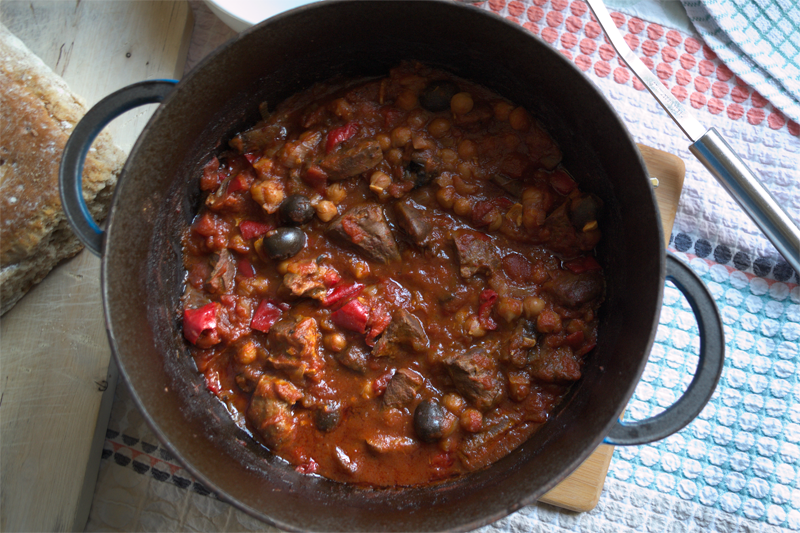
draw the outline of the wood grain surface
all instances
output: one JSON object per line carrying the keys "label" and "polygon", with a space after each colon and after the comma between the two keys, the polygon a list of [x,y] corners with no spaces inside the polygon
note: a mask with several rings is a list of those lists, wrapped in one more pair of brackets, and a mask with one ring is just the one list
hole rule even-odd
{"label": "wood grain surface", "polygon": [[[0,320],[0,477],[0,531],[50,531],[83,530],[92,496],[116,378],[114,369],[109,369],[110,351],[105,331],[99,279],[99,260],[87,251],[62,264]],[[70,85],[90,106],[105,96],[133,82],[155,78],[178,78],[182,73],[192,29],[192,13],[186,1],[119,1],[109,2],[51,1],[18,2],[5,0],[0,5],[0,21]],[[150,106],[127,113],[108,127],[118,145],[128,152],[156,106]]]}
{"label": "wood grain surface", "polygon": [[[601,445],[579,468],[553,489],[542,497],[539,501],[571,510],[583,512],[592,510],[599,500],[614,450],[613,446]],[[655,194],[664,230],[665,247],[667,247],[674,222],[685,174],[685,165],[682,159],[672,154],[640,144],[638,146],[651,176],[658,179],[659,183],[655,190]]]}

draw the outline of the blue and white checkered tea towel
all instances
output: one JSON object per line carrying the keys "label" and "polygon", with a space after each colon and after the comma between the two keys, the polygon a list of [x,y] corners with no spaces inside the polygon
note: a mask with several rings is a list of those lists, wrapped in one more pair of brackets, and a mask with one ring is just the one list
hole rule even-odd
{"label": "blue and white checkered tea towel", "polygon": [[691,21],[706,43],[731,70],[795,122],[800,122],[800,4],[795,0],[681,0]]}

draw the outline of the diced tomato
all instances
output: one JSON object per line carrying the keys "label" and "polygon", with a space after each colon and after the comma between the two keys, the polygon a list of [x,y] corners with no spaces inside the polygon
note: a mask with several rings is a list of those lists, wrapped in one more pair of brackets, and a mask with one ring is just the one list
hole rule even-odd
{"label": "diced tomato", "polygon": [[204,191],[211,191],[217,188],[223,180],[223,177],[219,171],[219,161],[215,156],[203,167],[203,174],[200,181],[200,188]]}
{"label": "diced tomato", "polygon": [[220,222],[217,216],[210,212],[208,210],[194,220],[192,227],[193,230],[204,237],[209,237],[217,234],[219,230]]}
{"label": "diced tomato", "polygon": [[601,270],[602,267],[593,256],[586,256],[564,263],[564,267],[574,273],[578,274],[589,271]]}
{"label": "diced tomato", "polygon": [[490,223],[484,218],[493,211],[499,211],[501,214],[505,212],[514,204],[510,199],[503,197],[498,197],[488,201],[479,201],[474,205],[472,213],[472,219],[473,223],[480,226]]}
{"label": "diced tomato", "polygon": [[527,282],[533,278],[533,265],[527,258],[520,254],[515,252],[512,252],[502,258],[502,262],[503,270],[510,279],[519,282]]}
{"label": "diced tomato", "polygon": [[330,288],[334,286],[341,281],[341,277],[335,269],[329,267],[323,276],[323,283],[326,287]]}
{"label": "diced tomato", "polygon": [[544,309],[537,318],[537,328],[540,332],[549,333],[560,333],[562,329],[562,323],[561,316],[557,313],[549,309]]}
{"label": "diced tomato", "polygon": [[230,193],[242,191],[248,191],[255,179],[250,172],[246,171],[238,174],[228,182],[227,192]]}
{"label": "diced tomato", "polygon": [[454,463],[454,459],[451,453],[445,452],[440,452],[432,457],[430,461],[431,466],[438,469],[447,469],[451,467]]}
{"label": "diced tomato", "polygon": [[389,382],[395,373],[395,369],[391,369],[385,373],[374,381],[372,385],[373,390],[376,395],[382,395],[385,391],[387,387]]}
{"label": "diced tomato", "polygon": [[324,193],[327,186],[328,175],[322,168],[316,165],[312,165],[306,172],[306,173],[301,176],[304,182],[305,182],[315,190],[321,194]]}
{"label": "diced tomato", "polygon": [[569,195],[577,186],[574,180],[563,170],[559,169],[554,172],[550,175],[550,183],[554,190],[563,195]]}
{"label": "diced tomato", "polygon": [[486,289],[480,293],[480,302],[479,306],[478,319],[482,327],[487,330],[495,330],[497,327],[497,323],[492,319],[491,315],[494,304],[498,298],[498,294],[494,290]]}
{"label": "diced tomato", "polygon": [[577,348],[583,343],[585,339],[585,335],[583,331],[575,331],[567,336],[565,340],[566,344],[573,348]]}
{"label": "diced tomato", "polygon": [[332,321],[338,326],[361,334],[365,333],[369,317],[369,308],[357,299],[351,300],[338,310],[331,314]]}
{"label": "diced tomato", "polygon": [[305,474],[313,474],[317,472],[319,466],[317,462],[313,458],[309,458],[308,461],[297,466],[295,469],[298,473]]}
{"label": "diced tomato", "polygon": [[329,307],[344,299],[352,297],[360,293],[364,289],[364,285],[359,283],[355,283],[348,285],[341,285],[328,290],[328,291],[322,299],[321,302],[324,307]]}
{"label": "diced tomato", "polygon": [[267,300],[262,300],[259,305],[251,321],[250,327],[267,334],[272,326],[281,318],[283,311],[271,302]]}
{"label": "diced tomato", "polygon": [[326,140],[326,152],[330,152],[337,146],[343,142],[353,137],[358,132],[359,126],[356,122],[352,122],[340,127],[329,131]]}
{"label": "diced tomato", "polygon": [[370,330],[365,339],[366,344],[371,347],[374,346],[375,340],[388,326],[392,319],[391,315],[382,305],[378,304],[371,310],[369,322]]}
{"label": "diced tomato", "polygon": [[183,331],[185,338],[194,345],[204,331],[216,328],[217,324],[217,304],[212,302],[202,307],[195,309],[184,309]]}
{"label": "diced tomato", "polygon": [[243,154],[245,158],[251,165],[257,161],[261,155],[260,153],[256,152],[249,152],[251,153],[247,153]]}
{"label": "diced tomato", "polygon": [[251,278],[255,277],[256,273],[254,268],[250,262],[246,259],[241,259],[238,263],[238,271],[246,278]]}
{"label": "diced tomato", "polygon": [[211,369],[205,373],[206,385],[209,390],[216,395],[221,391],[222,387],[220,381],[219,373],[215,370]]}
{"label": "diced tomato", "polygon": [[596,347],[596,343],[595,342],[591,342],[586,344],[581,348],[575,352],[575,356],[577,357],[581,357],[586,354],[592,350]]}
{"label": "diced tomato", "polygon": [[259,237],[274,229],[274,225],[253,221],[245,220],[240,223],[239,227],[241,234],[244,239],[251,239]]}
{"label": "diced tomato", "polygon": [[390,127],[394,126],[397,121],[403,116],[400,110],[392,106],[384,106],[380,111],[384,118],[384,122],[386,127]]}

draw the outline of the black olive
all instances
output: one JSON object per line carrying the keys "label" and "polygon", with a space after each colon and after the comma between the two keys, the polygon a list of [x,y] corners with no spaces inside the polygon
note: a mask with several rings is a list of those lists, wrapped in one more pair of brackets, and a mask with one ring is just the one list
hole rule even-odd
{"label": "black olive", "polygon": [[330,403],[315,412],[315,424],[318,429],[323,432],[330,432],[338,426],[341,418],[341,413],[340,406],[335,403]]}
{"label": "black olive", "polygon": [[303,195],[296,194],[288,196],[281,204],[279,209],[282,219],[289,224],[302,225],[310,222],[316,213],[308,198]]}
{"label": "black olive", "polygon": [[282,227],[277,229],[275,233],[263,239],[263,248],[267,255],[272,259],[282,260],[293,256],[305,247],[306,238],[305,234],[301,229],[293,227]]}
{"label": "black olive", "polygon": [[403,179],[414,183],[414,188],[416,189],[428,184],[434,177],[432,173],[426,172],[424,165],[412,160],[408,164],[405,170],[404,169]]}
{"label": "black olive", "polygon": [[430,83],[423,91],[419,98],[420,105],[425,109],[432,112],[444,111],[450,108],[450,102],[453,96],[460,91],[459,87],[453,82],[444,80],[438,80]]}
{"label": "black olive", "polygon": [[420,403],[415,410],[414,415],[414,426],[417,436],[422,440],[426,442],[433,442],[441,438],[444,434],[445,416],[445,410],[437,403],[430,400],[425,400]]}

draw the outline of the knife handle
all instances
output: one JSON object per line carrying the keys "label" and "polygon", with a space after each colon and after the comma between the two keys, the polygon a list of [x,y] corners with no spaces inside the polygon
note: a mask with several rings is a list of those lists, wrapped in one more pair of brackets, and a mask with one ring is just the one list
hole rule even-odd
{"label": "knife handle", "polygon": [[764,233],[793,269],[800,275],[800,230],[789,216],[741,158],[736,153],[714,127],[696,142],[690,146],[690,150],[717,179]]}

